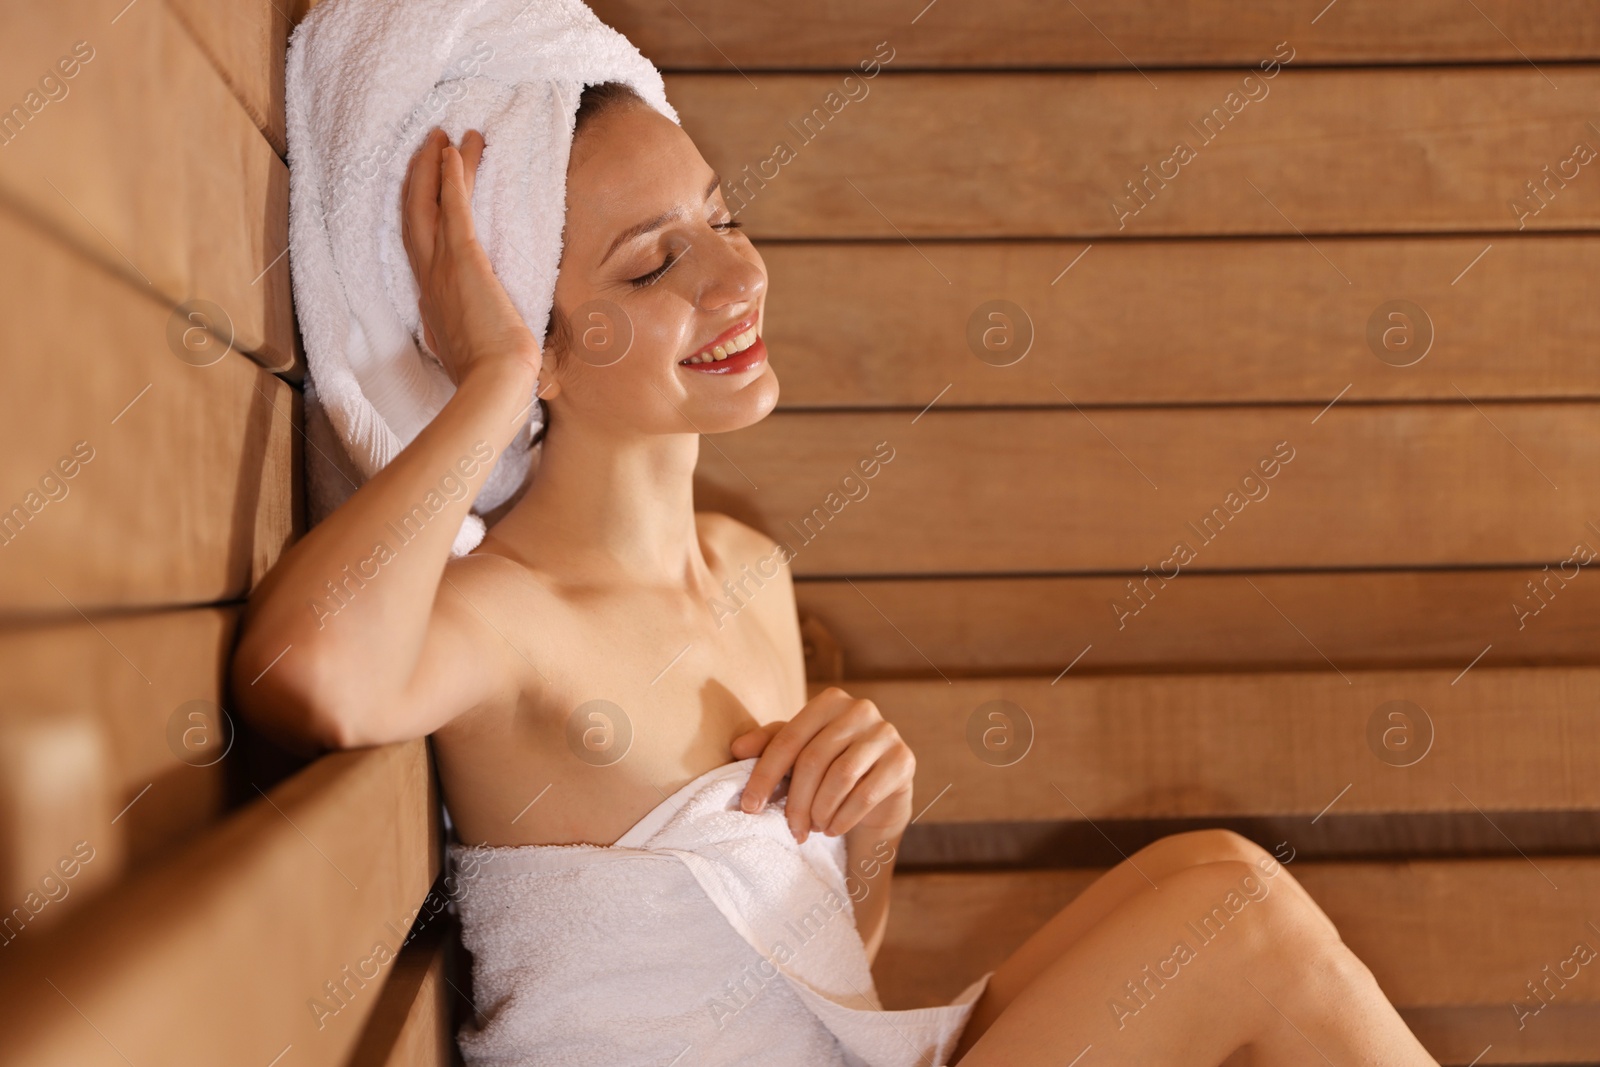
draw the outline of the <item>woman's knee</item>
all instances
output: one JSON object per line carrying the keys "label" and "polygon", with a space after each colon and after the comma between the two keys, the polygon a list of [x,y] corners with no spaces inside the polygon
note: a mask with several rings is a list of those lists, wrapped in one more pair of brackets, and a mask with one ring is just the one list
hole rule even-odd
{"label": "woman's knee", "polygon": [[1269,857],[1265,867],[1246,849],[1241,857],[1201,862],[1188,866],[1171,877],[1158,891],[1175,890],[1184,914],[1189,916],[1188,929],[1209,943],[1228,931],[1238,931],[1239,949],[1248,956],[1259,958],[1263,963],[1278,962],[1292,966],[1328,958],[1345,949],[1335,930],[1307,894],[1290,890],[1282,867]]}
{"label": "woman's knee", "polygon": [[1365,1001],[1381,994],[1375,978],[1365,964],[1342,940],[1311,904],[1301,904],[1287,894],[1279,894],[1288,905],[1283,910],[1283,922],[1268,946],[1260,950],[1262,962],[1270,965],[1271,989],[1263,985],[1262,992],[1269,995],[1277,1006],[1293,1015],[1301,1011],[1315,1013],[1336,1005],[1349,1004],[1354,999]]}
{"label": "woman's knee", "polygon": [[1202,829],[1172,834],[1161,838],[1136,852],[1131,859],[1135,865],[1146,869],[1153,867],[1164,873],[1209,863],[1235,861],[1253,865],[1264,872],[1278,867],[1278,861],[1263,848],[1236,832],[1224,829]]}
{"label": "woman's knee", "polygon": [[1134,854],[1131,863],[1159,880],[1186,868],[1217,862],[1241,862],[1255,867],[1262,877],[1287,888],[1286,895],[1295,897],[1310,909],[1317,924],[1337,937],[1338,931],[1332,922],[1277,857],[1256,843],[1231,830],[1221,829],[1204,829],[1168,835]]}
{"label": "woman's knee", "polygon": [[1288,891],[1286,884],[1251,860],[1227,859],[1193,865],[1177,871],[1146,898],[1162,900],[1159,923],[1171,924],[1172,952],[1156,970],[1164,980],[1192,965],[1211,975],[1219,989],[1231,989],[1254,999],[1257,992],[1264,998],[1257,1006],[1269,1020],[1268,1005],[1295,1018],[1325,1013],[1329,1006],[1369,999],[1378,991],[1374,977],[1344,943],[1305,894]]}

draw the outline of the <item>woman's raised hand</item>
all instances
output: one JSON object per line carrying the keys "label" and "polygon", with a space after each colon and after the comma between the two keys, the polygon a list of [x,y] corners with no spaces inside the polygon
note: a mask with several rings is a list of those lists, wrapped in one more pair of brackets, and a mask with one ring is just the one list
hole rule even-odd
{"label": "woman's raised hand", "polygon": [[736,759],[760,756],[742,795],[743,811],[760,811],[785,773],[791,776],[786,803],[787,821],[797,840],[803,842],[813,829],[835,836],[859,828],[885,838],[898,836],[910,820],[915,755],[870,700],[854,698],[840,688],[830,687],[811,699],[792,720],[772,722],[737,737],[730,746]]}
{"label": "woman's raised hand", "polygon": [[402,189],[402,239],[420,291],[419,306],[426,344],[439,357],[452,381],[459,385],[472,365],[485,361],[506,359],[530,362],[537,373],[541,358],[539,342],[516,310],[477,239],[470,207],[477,169],[486,143],[478,130],[467,131],[458,150],[441,129],[434,128],[412,158]]}

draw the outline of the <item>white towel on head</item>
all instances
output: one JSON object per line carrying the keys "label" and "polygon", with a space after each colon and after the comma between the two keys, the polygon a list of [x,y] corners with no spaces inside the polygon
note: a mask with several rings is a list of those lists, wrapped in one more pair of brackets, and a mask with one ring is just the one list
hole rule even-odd
{"label": "white towel on head", "polygon": [[[323,0],[294,31],[287,51],[286,96],[290,186],[290,251],[293,292],[309,366],[308,417],[325,417],[362,482],[393,459],[441,409],[456,388],[423,341],[415,283],[401,238],[400,190],[410,159],[432,127],[441,126],[457,145],[468,129],[479,129],[486,139],[472,203],[476,229],[499,279],[535,336],[542,339],[549,321],[565,216],[566,171],[582,88],[611,80],[627,83],[650,105],[675,122],[659,73],[625,37],[603,24],[580,0]],[[527,477],[541,410],[531,394],[526,424],[500,456],[455,539],[452,555],[466,554],[481,541],[485,528],[479,514],[507,501]],[[312,457],[309,471],[312,523],[319,521],[357,488],[335,456]]]}

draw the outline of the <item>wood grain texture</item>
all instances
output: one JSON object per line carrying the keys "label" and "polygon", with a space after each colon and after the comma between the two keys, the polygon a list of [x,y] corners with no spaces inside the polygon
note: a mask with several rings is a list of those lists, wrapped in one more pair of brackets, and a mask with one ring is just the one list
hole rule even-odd
{"label": "wood grain texture", "polygon": [[359,1044],[344,1067],[454,1067],[458,1061],[450,1008],[452,999],[460,995],[448,986],[459,929],[454,923],[446,925],[442,920],[427,927],[401,950]]}
{"label": "wood grain texture", "polygon": [[[1600,303],[1585,298],[1600,269],[1600,240],[1584,236],[1325,238],[1317,243],[1351,280],[1346,286],[1301,238],[1202,241],[956,242],[923,245],[951,283],[931,271],[918,250],[903,242],[761,243],[769,277],[764,329],[784,408],[903,406],[919,409],[948,387],[940,404],[1095,405],[1289,401],[1327,403],[1337,395],[1360,400],[1600,397]],[[1423,314],[1391,307],[1399,299],[1415,304]],[[1375,322],[1377,349],[1368,342]]]}
{"label": "wood grain texture", "polygon": [[[1245,670],[1412,667],[1459,670],[1468,666],[1600,664],[1600,584],[1575,563],[1535,568],[1184,575],[1121,626],[1118,607],[1133,607],[1124,576],[806,580],[795,585],[799,606],[819,620],[841,647],[846,678],[1000,674],[1057,674],[1071,665],[1073,674],[1135,670]],[[1600,556],[1600,536],[1587,529],[1575,539]]]}
{"label": "wood grain texture", "polygon": [[[1600,861],[1590,857],[1543,857],[1536,868],[1524,860],[1455,860],[1384,864],[1288,864],[1288,868],[1320,904],[1431,1053],[1445,1064],[1466,1064],[1493,1044],[1479,1064],[1592,1062],[1600,1055],[1600,984],[1580,979],[1567,984],[1551,1004],[1519,1030],[1511,1003],[1534,1002],[1524,985],[1571,956],[1575,941],[1596,942],[1587,922],[1600,904]],[[877,986],[888,1008],[945,1003],[977,976],[996,965],[1093,880],[1100,871],[917,874],[895,877],[888,933],[874,969]]]}
{"label": "wood grain texture", "polygon": [[79,611],[210,602],[243,596],[304,526],[300,501],[302,398],[293,388],[236,352],[219,352],[219,361],[203,367],[183,361],[169,345],[170,312],[160,303],[94,266],[34,228],[0,211],[0,239],[10,254],[0,260],[0,284],[13,311],[0,318],[0,346],[8,355],[8,388],[0,407],[0,587],[9,617],[24,613],[76,618]]}
{"label": "wood grain texture", "polygon": [[[345,1064],[377,1002],[397,949],[437,873],[439,848],[437,804],[424,740],[339,753],[320,760],[219,826],[159,868],[138,876],[84,910],[74,921],[37,939],[18,938],[0,969],[0,1012],[10,1056],[38,1067],[149,1064],[269,1063],[291,1044],[296,1063],[326,1067]],[[348,983],[337,1000],[324,983]]]}
{"label": "wood grain texture", "polygon": [[[37,82],[81,41],[93,54],[65,84],[69,91],[10,129],[0,152],[0,200],[41,223],[132,285],[174,306],[201,299],[221,308],[235,347],[268,368],[296,378],[304,372],[292,318],[287,248],[287,168],[182,24],[164,2],[125,5],[125,0],[94,0],[70,6],[35,5],[10,23],[0,46],[0,65]],[[14,100],[0,100],[0,108],[25,99],[29,86],[19,86]]]}
{"label": "wood grain texture", "polygon": [[831,1],[806,6],[803,14],[778,2],[729,4],[721,0],[597,0],[593,7],[603,20],[621,30],[657,65],[667,69],[746,70],[853,67],[883,39],[895,46],[897,66],[932,68],[1007,67],[1081,67],[1125,70],[1131,67],[1253,65],[1281,38],[1293,41],[1301,63],[1385,63],[1583,59],[1600,58],[1600,32],[1589,8],[1576,0],[1530,5],[1507,0],[1477,0],[1475,7],[1439,0],[1393,5],[1377,0],[1343,0],[1329,9],[1283,0],[1241,5],[1215,0],[1078,1],[1070,7],[1005,0],[978,6]]}
{"label": "wood grain texture", "polygon": [[1583,770],[1600,757],[1600,722],[1590,711],[1600,700],[1600,669],[1474,668],[1463,676],[1447,671],[1303,672],[1042,678],[857,682],[848,687],[853,695],[873,700],[918,756],[916,793],[926,802],[940,798],[918,823],[1294,815],[1312,818],[1335,805],[1340,814],[1499,811],[1587,811],[1600,807],[1600,784]]}
{"label": "wood grain texture", "polygon": [[101,728],[110,757],[108,788],[112,796],[106,823],[96,827],[92,843],[112,859],[124,853],[131,868],[140,868],[222,817],[226,802],[225,774],[237,753],[224,750],[225,671],[239,612],[231,608],[118,615],[89,622],[78,618],[53,624],[0,629],[0,675],[7,679],[7,695],[0,721],[87,715]]}
{"label": "wood grain texture", "polygon": [[[697,475],[698,507],[728,512],[791,546],[793,573],[803,576],[1088,574],[1109,571],[1136,574],[1149,592],[1128,596],[1127,610],[1159,611],[1161,590],[1199,571],[1552,564],[1567,559],[1600,508],[1600,440],[1591,430],[1600,411],[1594,404],[1359,405],[1102,410],[944,410],[856,413],[777,413],[702,450]],[[1272,469],[1274,450],[1291,459]]]}
{"label": "wood grain texture", "polygon": [[[759,92],[738,75],[682,74],[667,78],[668,94],[706,160],[722,175],[724,196],[757,238],[1070,238],[1440,232],[1594,229],[1600,222],[1600,183],[1589,175],[1600,141],[1584,103],[1600,91],[1600,68],[1561,68],[1554,84],[1535,68],[1519,67],[1371,70],[1282,68],[1271,81],[1249,81],[1238,71],[1163,74],[1158,92],[1139,73],[884,73],[843,89],[838,74],[762,75]],[[1518,213],[1509,204],[1583,143],[1592,164],[1567,163],[1568,179]],[[938,247],[921,247],[928,285],[948,285]],[[1306,248],[1309,255],[1325,256],[1325,285],[1354,285],[1327,249]],[[1152,174],[1144,207],[1127,189]],[[1167,165],[1180,141],[1192,152]]]}
{"label": "wood grain texture", "polygon": [[290,13],[276,0],[246,0],[225,4],[208,3],[203,0],[165,0],[192,35],[280,157],[287,156],[284,107],[285,57]]}
{"label": "wood grain texture", "polygon": [[76,709],[52,714],[20,712],[13,708],[0,715],[0,899],[7,902],[0,914],[0,947],[8,948],[17,937],[36,937],[75,913],[93,895],[115,881],[123,869],[124,841],[109,828],[120,807],[113,756],[102,724],[93,713]]}

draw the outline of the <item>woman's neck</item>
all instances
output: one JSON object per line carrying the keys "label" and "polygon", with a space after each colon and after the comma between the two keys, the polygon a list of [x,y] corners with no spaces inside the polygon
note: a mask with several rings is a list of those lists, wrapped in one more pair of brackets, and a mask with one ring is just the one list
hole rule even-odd
{"label": "woman's neck", "polygon": [[553,421],[544,439],[537,468],[524,495],[495,527],[495,537],[511,545],[530,562],[574,578],[593,576],[602,580],[697,588],[710,578],[700,546],[694,514],[693,474],[699,453],[699,434],[619,434],[582,423]]}

